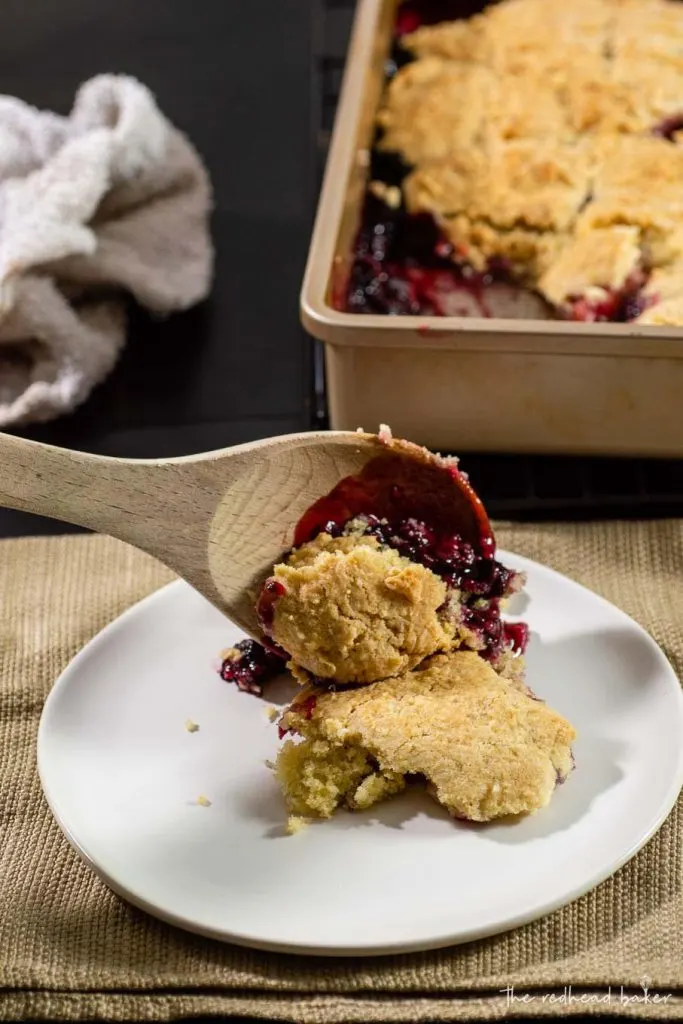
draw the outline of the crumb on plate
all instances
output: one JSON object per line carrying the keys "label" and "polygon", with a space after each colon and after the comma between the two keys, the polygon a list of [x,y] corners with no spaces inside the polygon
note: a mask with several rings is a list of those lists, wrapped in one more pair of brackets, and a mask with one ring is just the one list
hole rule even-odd
{"label": "crumb on plate", "polygon": [[287,835],[293,835],[305,829],[310,822],[309,819],[299,815],[290,815],[287,821],[286,829]]}
{"label": "crumb on plate", "polygon": [[196,803],[200,806],[207,807],[211,806],[211,802],[204,794],[200,794],[197,799]]}
{"label": "crumb on plate", "polygon": [[200,726],[192,720],[188,718],[185,723],[185,728],[187,732],[194,733],[199,731]]}

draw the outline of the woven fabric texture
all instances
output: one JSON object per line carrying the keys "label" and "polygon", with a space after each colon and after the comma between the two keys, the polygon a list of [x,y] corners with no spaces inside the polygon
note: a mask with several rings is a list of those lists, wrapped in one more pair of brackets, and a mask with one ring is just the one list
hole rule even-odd
{"label": "woven fabric texture", "polygon": [[[0,1019],[164,1020],[185,1015],[218,1014],[325,1024],[346,1021],[450,1021],[602,1013],[654,1019],[683,1018],[683,907],[681,803],[646,847],[611,879],[564,909],[521,929],[471,944],[417,955],[331,960],[261,953],[205,940],[160,923],[121,901],[80,861],[55,824],[41,794],[36,764],[36,735],[43,702],[55,679],[83,644],[125,608],[171,579],[171,573],[147,556],[106,537],[74,536],[0,541],[1,656],[0,705]],[[683,670],[683,520],[656,522],[530,525],[497,524],[498,544],[556,568],[606,597],[640,622],[663,648],[680,677]],[[511,1004],[507,988],[532,998]],[[643,983],[660,1001],[643,1000]]]}

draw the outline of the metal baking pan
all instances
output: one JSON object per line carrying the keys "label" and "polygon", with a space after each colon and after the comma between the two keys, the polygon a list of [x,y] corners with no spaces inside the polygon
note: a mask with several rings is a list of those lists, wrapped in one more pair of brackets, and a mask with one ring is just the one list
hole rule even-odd
{"label": "metal baking pan", "polygon": [[367,183],[376,112],[385,82],[385,64],[392,45],[392,33],[398,0],[358,0],[337,114],[301,292],[301,318],[309,333],[324,343],[330,423],[332,429],[375,428],[378,422],[389,422],[393,431],[437,450],[610,455],[683,456],[683,328],[488,317],[428,317],[372,315],[340,312],[333,302],[347,280]]}

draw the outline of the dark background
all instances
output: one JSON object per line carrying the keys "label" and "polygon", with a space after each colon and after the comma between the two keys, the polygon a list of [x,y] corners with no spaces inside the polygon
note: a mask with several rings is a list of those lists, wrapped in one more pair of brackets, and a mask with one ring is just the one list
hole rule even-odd
{"label": "dark background", "polygon": [[[100,72],[124,72],[138,77],[153,90],[164,113],[191,138],[208,166],[216,195],[212,225],[216,254],[216,277],[210,300],[161,324],[134,310],[126,350],[114,373],[73,416],[22,433],[51,443],[115,456],[156,457],[189,454],[276,434],[306,429],[311,423],[312,347],[298,324],[298,296],[316,195],[316,170],[311,157],[311,77],[313,18],[307,0],[251,0],[244,4],[228,0],[119,0],[114,4],[88,0],[6,0],[0,7],[0,93],[14,94],[35,105],[67,113],[80,82]],[[4,534],[63,528],[35,518],[2,511],[0,532]]]}
{"label": "dark background", "polygon": [[[164,113],[190,137],[208,165],[216,196],[212,227],[216,253],[216,278],[207,303],[160,323],[133,309],[127,347],[113,374],[75,414],[48,425],[20,431],[27,436],[76,449],[124,457],[162,457],[200,452],[272,435],[326,425],[320,352],[298,325],[298,295],[353,14],[354,0],[126,0],[111,4],[93,0],[5,0],[0,6],[0,93],[14,94],[36,105],[68,113],[79,83],[100,72],[124,72],[137,76],[153,90]],[[679,461],[601,460],[461,454],[463,463],[493,516],[509,518],[683,515],[683,463]],[[61,524],[0,509],[0,536],[69,529]]]}

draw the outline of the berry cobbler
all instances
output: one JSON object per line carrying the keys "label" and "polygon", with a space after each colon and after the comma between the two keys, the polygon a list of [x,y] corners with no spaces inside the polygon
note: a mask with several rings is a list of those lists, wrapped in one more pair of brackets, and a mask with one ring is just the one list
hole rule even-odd
{"label": "berry cobbler", "polygon": [[292,816],[328,817],[339,806],[360,810],[413,784],[423,784],[455,816],[481,820],[540,809],[571,768],[572,727],[531,694],[524,681],[524,653],[530,636],[526,624],[503,620],[504,603],[524,586],[524,577],[496,559],[495,541],[484,509],[454,457],[444,458],[393,437],[385,426],[378,436],[383,454],[368,461],[357,476],[347,477],[306,512],[293,532],[295,545],[264,581],[256,607],[267,648],[248,639],[224,654],[221,676],[258,695],[269,677],[287,668],[304,689],[279,718],[280,737],[286,739],[274,767]]}
{"label": "berry cobbler", "polygon": [[475,821],[533,812],[547,805],[557,784],[565,779],[573,767],[571,747],[575,732],[568,722],[541,702],[502,680],[484,660],[470,651],[432,656],[413,671],[366,686],[326,692],[305,689],[282,715],[282,727],[300,737],[298,742],[287,738],[274,766],[292,815],[328,817],[340,806],[361,811],[413,784],[422,784],[453,817]]}
{"label": "berry cobbler", "polygon": [[350,312],[419,315],[502,315],[667,325],[683,325],[683,5],[677,0],[502,0],[469,17],[457,18],[462,4],[419,0],[399,5],[386,89],[377,116],[377,133],[363,218],[342,306]]}
{"label": "berry cobbler", "polygon": [[480,555],[456,534],[440,534],[420,520],[409,518],[393,522],[365,513],[341,524],[331,523],[315,538],[290,554],[286,562],[276,567],[272,579],[282,588],[268,630],[275,641],[289,652],[301,678],[301,668],[314,677],[338,683],[370,683],[414,668],[428,655],[461,647],[477,651],[501,673],[519,675],[526,636],[521,626],[505,626],[500,615],[501,602],[521,587],[524,580],[491,557]]}

